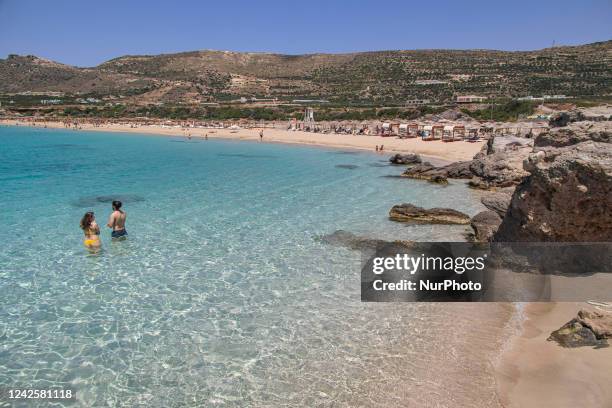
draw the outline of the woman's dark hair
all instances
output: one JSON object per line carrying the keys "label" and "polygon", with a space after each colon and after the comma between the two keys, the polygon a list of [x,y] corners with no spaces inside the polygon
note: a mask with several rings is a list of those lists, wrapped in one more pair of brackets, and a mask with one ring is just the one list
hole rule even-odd
{"label": "woman's dark hair", "polygon": [[82,218],[80,222],[80,227],[84,230],[90,228],[91,224],[93,221],[94,217],[94,213],[92,212],[86,212]]}
{"label": "woman's dark hair", "polygon": [[121,201],[116,200],[112,202],[112,207],[116,210],[120,210],[120,209],[122,205]]}

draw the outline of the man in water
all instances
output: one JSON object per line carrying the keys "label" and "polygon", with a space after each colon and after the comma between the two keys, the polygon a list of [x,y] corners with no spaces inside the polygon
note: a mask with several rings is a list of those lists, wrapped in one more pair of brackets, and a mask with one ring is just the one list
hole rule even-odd
{"label": "man in water", "polygon": [[107,225],[110,228],[112,228],[112,232],[111,234],[112,238],[124,238],[128,236],[127,232],[125,228],[126,214],[125,212],[121,210],[122,205],[121,201],[112,201],[112,207],[113,211],[110,216]]}

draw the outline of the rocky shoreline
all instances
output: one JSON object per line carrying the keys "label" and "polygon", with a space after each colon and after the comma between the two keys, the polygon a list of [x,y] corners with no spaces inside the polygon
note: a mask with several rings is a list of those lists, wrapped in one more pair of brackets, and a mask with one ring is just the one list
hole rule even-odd
{"label": "rocky shoreline", "polygon": [[[470,240],[488,242],[612,242],[612,121],[584,121],[579,113],[563,112],[550,119],[551,130],[533,138],[493,137],[472,160],[436,167],[427,162],[416,161],[416,165],[407,168],[401,176],[434,182],[450,178],[467,180],[470,187],[488,191],[480,201],[488,209],[477,214],[468,221],[472,229]],[[596,345],[602,344],[612,336],[612,311],[603,311],[596,314],[580,311],[577,316],[549,337],[565,346]],[[391,213],[397,213],[397,208],[406,208],[407,204],[392,207]],[[434,209],[438,212],[455,211],[451,209]]]}

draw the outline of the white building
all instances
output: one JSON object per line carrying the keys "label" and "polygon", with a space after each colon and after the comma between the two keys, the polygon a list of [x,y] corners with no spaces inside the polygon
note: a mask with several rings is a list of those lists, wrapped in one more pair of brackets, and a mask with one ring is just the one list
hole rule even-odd
{"label": "white building", "polygon": [[486,98],[486,97],[474,95],[465,95],[461,96],[457,96],[456,98],[456,102],[459,103],[476,103],[483,102]]}

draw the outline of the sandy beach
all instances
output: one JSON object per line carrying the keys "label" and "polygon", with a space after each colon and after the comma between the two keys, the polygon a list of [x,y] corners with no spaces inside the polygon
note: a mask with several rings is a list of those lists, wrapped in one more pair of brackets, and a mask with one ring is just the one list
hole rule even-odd
{"label": "sandy beach", "polygon": [[[315,133],[300,131],[292,131],[276,128],[264,128],[264,142],[314,145],[323,147],[353,149],[375,151],[376,146],[384,145],[384,153],[414,153],[445,162],[471,160],[474,155],[480,151],[484,141],[472,142],[458,141],[446,143],[439,140],[431,141],[423,141],[419,138],[401,139],[394,137]],[[210,138],[259,141],[259,128],[244,129],[219,129],[185,128],[154,125],[131,127],[127,124],[106,124],[95,126],[89,123],[82,123],[79,128],[84,131],[94,131],[117,132],[166,135],[171,136],[183,136],[202,137],[206,135]],[[7,125],[32,126],[32,122],[1,119],[0,124]],[[65,128],[64,124],[60,122],[38,122],[35,127]]]}
{"label": "sandy beach", "polygon": [[522,333],[511,341],[497,368],[498,391],[500,402],[505,408],[544,407],[612,407],[612,391],[609,386],[612,373],[612,348],[596,349],[592,347],[564,348],[553,342],[547,340],[551,332],[559,328],[574,317],[580,309],[590,310],[594,308],[586,303],[530,303],[524,305]]}

